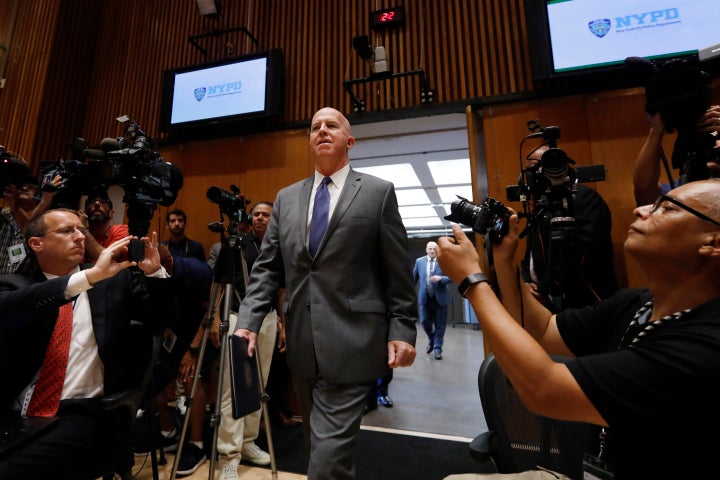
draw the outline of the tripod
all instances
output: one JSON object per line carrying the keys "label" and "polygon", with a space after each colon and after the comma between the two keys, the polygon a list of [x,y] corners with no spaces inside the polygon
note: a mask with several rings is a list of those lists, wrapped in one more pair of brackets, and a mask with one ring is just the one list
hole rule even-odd
{"label": "tripod", "polygon": [[[204,332],[197,363],[198,367],[194,373],[191,390],[186,404],[187,408],[177,451],[170,478],[174,480],[175,478],[194,401],[200,370],[205,354],[210,327],[216,315],[218,306],[223,303],[220,318],[220,358],[215,409],[210,418],[210,425],[212,429],[212,444],[208,479],[213,480],[217,455],[218,428],[220,424],[225,370],[225,360],[228,354],[227,347],[229,340],[228,336],[233,297],[241,301],[240,295],[234,287],[235,269],[239,259],[241,265],[244,283],[247,286],[248,278],[247,263],[242,251],[242,245],[235,222],[231,222],[228,237],[221,233],[221,250],[213,270],[213,283],[211,288],[209,305],[203,324]],[[273,479],[277,479],[277,473],[267,404],[269,397],[265,391],[264,382],[259,356],[259,352],[256,347],[255,359],[259,380],[259,390],[262,412],[266,419],[265,424]]]}

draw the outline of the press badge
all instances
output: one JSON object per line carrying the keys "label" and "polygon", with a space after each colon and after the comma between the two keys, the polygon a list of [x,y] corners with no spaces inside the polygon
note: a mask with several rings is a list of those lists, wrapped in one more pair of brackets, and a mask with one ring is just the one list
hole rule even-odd
{"label": "press badge", "polygon": [[11,246],[7,248],[8,253],[9,263],[12,264],[18,263],[25,259],[26,255],[26,251],[23,243],[18,243],[18,244]]}
{"label": "press badge", "polygon": [[614,475],[612,471],[612,467],[605,461],[595,456],[585,453],[583,456],[583,480],[614,480]]}

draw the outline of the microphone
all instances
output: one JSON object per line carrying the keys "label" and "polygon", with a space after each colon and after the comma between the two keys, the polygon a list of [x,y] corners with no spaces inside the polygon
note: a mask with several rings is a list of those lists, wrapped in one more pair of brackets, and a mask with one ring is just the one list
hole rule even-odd
{"label": "microphone", "polygon": [[119,141],[113,138],[102,138],[99,148],[87,148],[83,150],[83,156],[87,158],[96,159],[102,159],[106,158],[106,153],[112,151],[121,149]]}
{"label": "microphone", "polygon": [[119,150],[121,147],[120,143],[117,139],[113,138],[106,138],[101,139],[100,147],[106,152],[115,150]]}
{"label": "microphone", "polygon": [[83,150],[83,156],[87,158],[96,159],[104,159],[106,155],[105,151],[101,149],[98,149],[88,148]]}

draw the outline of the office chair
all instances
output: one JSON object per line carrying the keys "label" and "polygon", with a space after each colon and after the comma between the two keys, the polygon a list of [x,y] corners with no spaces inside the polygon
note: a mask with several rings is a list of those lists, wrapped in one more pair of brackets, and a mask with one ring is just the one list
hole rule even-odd
{"label": "office chair", "polygon": [[[469,445],[470,457],[477,463],[483,466],[485,471],[494,471],[500,473],[516,473],[541,467],[555,471],[574,479],[583,479],[582,466],[583,453],[587,451],[593,440],[598,438],[599,427],[586,423],[555,420],[530,412],[522,403],[510,382],[500,368],[493,354],[489,353],[484,360],[478,373],[478,384],[482,406],[489,431],[476,436]],[[553,356],[554,361],[563,361],[564,357]]]}
{"label": "office chair", "polygon": [[[116,438],[107,439],[111,445],[109,458],[102,459],[97,467],[97,477],[101,477],[105,480],[112,480],[115,474],[119,475],[122,480],[131,480],[134,461],[131,430],[137,415],[138,410],[146,397],[146,394],[152,383],[153,375],[159,356],[163,339],[161,335],[153,334],[147,331],[145,327],[139,324],[131,324],[131,330],[134,341],[132,346],[134,359],[140,370],[141,374],[136,388],[109,395],[101,399],[101,406],[105,411],[112,412],[118,425],[123,429],[127,428],[127,435],[120,435]],[[154,447],[152,444],[152,464],[153,478],[157,480],[159,476]]]}

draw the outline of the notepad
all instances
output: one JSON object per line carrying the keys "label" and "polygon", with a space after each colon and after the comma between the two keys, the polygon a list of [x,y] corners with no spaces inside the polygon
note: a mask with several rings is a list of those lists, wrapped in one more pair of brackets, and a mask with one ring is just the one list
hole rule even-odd
{"label": "notepad", "polygon": [[256,357],[248,357],[248,342],[245,338],[234,335],[229,335],[230,375],[233,417],[237,419],[255,411],[260,408],[260,396],[261,392]]}

